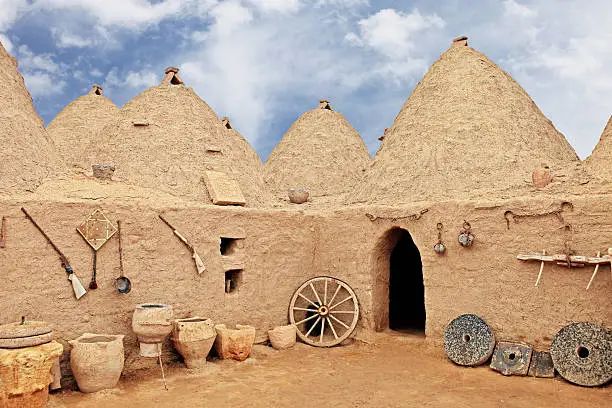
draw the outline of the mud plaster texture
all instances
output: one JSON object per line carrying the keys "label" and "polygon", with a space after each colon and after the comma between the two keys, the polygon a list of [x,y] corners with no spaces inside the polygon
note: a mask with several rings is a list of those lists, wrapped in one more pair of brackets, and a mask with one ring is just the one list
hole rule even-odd
{"label": "mud plaster texture", "polygon": [[611,116],[602,134],[598,143],[594,149],[590,157],[588,157],[585,161],[587,165],[593,173],[597,173],[609,180],[612,176],[612,157],[612,116]]}
{"label": "mud plaster texture", "polygon": [[271,153],[264,166],[264,178],[268,189],[272,191],[277,201],[286,202],[288,188],[304,188],[308,190],[311,197],[330,196],[337,199],[343,193],[348,193],[364,182],[365,173],[371,162],[371,158],[363,141],[358,133],[339,112],[320,107],[305,113],[294,123]]}
{"label": "mud plaster texture", "polygon": [[[498,338],[520,340],[545,349],[558,329],[573,321],[591,321],[610,328],[612,320],[608,294],[612,287],[609,271],[604,265],[589,292],[584,289],[593,268],[568,268],[546,265],[540,287],[534,288],[539,264],[516,261],[516,254],[533,252],[562,253],[568,239],[577,254],[591,254],[597,248],[606,248],[612,237],[612,214],[608,211],[610,197],[573,197],[572,208],[561,211],[563,220],[573,226],[568,233],[557,214],[517,217],[510,223],[504,215],[508,210],[518,214],[540,214],[562,205],[563,199],[553,197],[527,201],[523,199],[494,202],[452,202],[391,208],[367,206],[326,212],[268,210],[188,204],[156,207],[157,200],[84,199],[65,203],[42,199],[0,200],[0,212],[8,217],[10,235],[6,247],[0,251],[1,306],[4,320],[15,321],[22,315],[52,323],[58,340],[64,344],[63,373],[68,377],[66,341],[89,331],[126,335],[126,372],[154,366],[156,362],[138,357],[138,345],[130,324],[135,305],[152,301],[173,305],[176,317],[204,316],[218,323],[255,325],[259,332],[287,323],[287,308],[294,290],[306,279],[322,275],[334,276],[351,284],[359,299],[362,315],[358,331],[388,328],[388,299],[389,259],[395,227],[408,230],[421,253],[427,315],[426,336],[432,343],[441,345],[445,326],[459,314],[472,313],[484,317]],[[76,302],[56,254],[18,209],[23,204],[68,257],[81,281],[88,283],[91,272],[91,251],[74,229],[82,218],[100,206],[111,221],[122,220],[125,272],[132,282],[132,293],[121,296],[112,285],[118,274],[118,241],[112,238],[98,253],[98,288]],[[161,212],[192,242],[207,266],[207,271],[199,277],[189,251],[156,216]],[[243,270],[239,287],[232,293],[224,293],[224,265],[240,264]],[[471,223],[476,239],[471,249],[462,248],[455,239],[465,218]],[[220,237],[243,237],[239,252],[225,258],[220,253]],[[434,254],[438,221],[444,224],[443,236],[448,248],[445,256]],[[164,358],[174,360],[179,358],[167,341],[164,347]]]}
{"label": "mud plaster texture", "polygon": [[526,186],[533,170],[545,164],[555,172],[569,163],[578,159],[571,146],[542,113],[529,96],[512,78],[483,54],[467,46],[453,46],[436,61],[409,97],[380,146],[368,175],[368,181],[353,197],[354,201],[392,204],[439,198],[461,198],[479,196],[488,197],[492,191],[498,192],[511,191],[515,194]]}
{"label": "mud plaster texture", "polygon": [[46,128],[47,133],[54,143],[64,162],[71,168],[75,168],[81,171],[91,171],[91,164],[95,164],[90,145],[96,142],[99,131],[110,122],[117,117],[119,110],[111,100],[102,95],[91,92],[78,98],[64,108]]}
{"label": "mud plaster texture", "polygon": [[25,86],[24,80],[17,70],[17,61],[9,55],[0,42],[0,118],[0,144],[1,148],[0,169],[0,195],[33,191],[47,178],[56,177],[62,172],[64,168],[51,141],[47,135],[43,126],[43,122],[34,109],[31,96]]}
{"label": "mud plaster texture", "polygon": [[202,176],[208,170],[221,171],[238,181],[249,206],[260,206],[267,201],[261,173],[262,165],[261,161],[250,145],[238,132],[226,128],[210,107],[189,88],[179,85],[160,85],[149,89],[134,98],[123,107],[115,120],[102,129],[88,149],[94,152],[93,159],[96,163],[112,164],[116,166],[115,179],[146,188],[158,189],[181,198],[207,203],[211,201]]}

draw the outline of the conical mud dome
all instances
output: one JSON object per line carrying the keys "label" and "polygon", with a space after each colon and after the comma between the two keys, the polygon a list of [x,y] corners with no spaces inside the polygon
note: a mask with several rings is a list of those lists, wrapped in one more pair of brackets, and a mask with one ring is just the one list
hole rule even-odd
{"label": "conical mud dome", "polygon": [[[262,163],[249,144],[235,131],[230,132],[207,104],[190,88],[186,88],[176,74],[179,69],[169,68],[161,85],[149,89],[134,98],[121,109],[116,119],[102,130],[91,150],[95,152],[94,159],[98,164],[111,164],[116,166],[115,176],[129,183],[152,189],[158,189],[186,200],[211,203],[211,198],[205,184],[205,171],[222,172],[238,183],[248,206],[262,205],[265,200],[261,172]],[[242,143],[236,143],[235,138],[240,138]]]}
{"label": "conical mud dome", "polygon": [[463,37],[454,41],[452,47],[436,61],[409,97],[384,140],[376,156],[365,188],[356,192],[353,201],[398,204],[423,200],[499,196],[530,186],[532,170],[547,164],[553,171],[578,158],[573,149],[538,108],[526,92],[506,73],[482,54],[467,46],[467,39]]}
{"label": "conical mud dome", "polygon": [[587,158],[586,163],[589,168],[594,175],[600,176],[603,178],[608,178],[612,177],[612,116],[611,116],[602,134],[598,143],[589,158]]}
{"label": "conical mud dome", "polygon": [[78,98],[63,109],[47,127],[47,132],[53,141],[64,162],[70,167],[78,167],[90,171],[92,162],[92,152],[88,151],[91,144],[95,143],[95,139],[100,130],[118,116],[119,110],[113,102],[104,96],[100,86],[94,85],[89,93]]}
{"label": "conical mud dome", "polygon": [[61,171],[62,167],[54,148],[47,136],[41,119],[34,109],[31,96],[25,86],[23,78],[17,70],[17,61],[7,53],[4,47],[0,43],[0,194],[22,193],[35,190],[45,178],[54,177]]}
{"label": "conical mud dome", "polygon": [[363,141],[358,133],[340,113],[332,110],[328,101],[320,101],[319,107],[303,114],[292,126],[272,152],[264,166],[264,177],[267,187],[277,195],[286,197],[288,188],[307,188],[312,196],[330,196],[345,193],[352,190],[363,182],[365,173],[371,162],[371,158]]}

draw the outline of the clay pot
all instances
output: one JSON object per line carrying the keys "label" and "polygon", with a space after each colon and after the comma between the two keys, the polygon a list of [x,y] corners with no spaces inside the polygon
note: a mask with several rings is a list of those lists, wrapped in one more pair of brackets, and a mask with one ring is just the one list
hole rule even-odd
{"label": "clay pot", "polygon": [[111,180],[115,170],[115,166],[111,165],[103,164],[96,164],[92,165],[93,176],[98,179],[103,180]]}
{"label": "clay pot", "polygon": [[70,366],[73,374],[76,380],[80,391],[85,393],[89,393],[107,389],[114,388],[119,380],[124,366],[124,350],[123,341],[124,335],[111,335],[86,333],[76,339],[68,341],[72,347],[70,355]]}
{"label": "clay pot", "polygon": [[178,319],[173,322],[172,339],[174,346],[184,359],[187,368],[199,368],[205,365],[207,356],[213,345],[217,334],[213,324],[212,320],[198,317],[192,317],[184,319]]}
{"label": "clay pot", "polygon": [[300,188],[292,188],[288,189],[288,195],[291,203],[301,204],[308,201],[309,195],[309,194],[308,190]]}
{"label": "clay pot", "polygon": [[248,357],[251,352],[255,337],[256,328],[246,325],[236,325],[236,329],[229,328],[224,324],[220,324],[215,326],[217,334],[214,344],[215,349],[218,355],[224,359],[233,359],[239,361],[243,361]]}
{"label": "clay pot", "polygon": [[172,306],[160,304],[142,304],[137,306],[133,314],[132,325],[133,332],[137,335],[140,346],[140,355],[144,357],[158,357],[161,353],[161,344],[172,330],[172,323],[173,313]]}
{"label": "clay pot", "polygon": [[296,335],[297,331],[295,325],[285,325],[276,327],[268,332],[269,339],[272,347],[278,350],[282,350],[290,348],[294,346],[296,342]]}
{"label": "clay pot", "polygon": [[51,382],[50,370],[54,362],[63,353],[63,346],[53,340],[52,342],[33,347],[14,349],[0,349],[0,407],[22,408],[41,408],[46,406],[48,398],[48,387]]}
{"label": "clay pot", "polygon": [[540,168],[535,169],[532,175],[532,179],[534,186],[538,189],[544,188],[552,181],[553,177],[549,167],[545,166]]}

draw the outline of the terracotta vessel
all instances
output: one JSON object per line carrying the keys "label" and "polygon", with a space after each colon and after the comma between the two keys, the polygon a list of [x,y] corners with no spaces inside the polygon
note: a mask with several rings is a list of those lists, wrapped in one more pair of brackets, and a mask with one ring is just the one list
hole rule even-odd
{"label": "terracotta vessel", "polygon": [[243,361],[248,357],[251,352],[255,337],[256,330],[253,326],[243,325],[236,325],[236,329],[229,328],[224,324],[220,324],[215,326],[217,334],[214,344],[215,350],[220,357],[224,359],[233,359],[239,361]]}
{"label": "terracotta vessel", "polygon": [[552,181],[553,177],[549,167],[545,166],[540,168],[536,168],[532,174],[532,181],[535,187],[539,189],[546,187]]}
{"label": "terracotta vessel", "polygon": [[172,339],[174,346],[184,359],[185,365],[191,369],[199,368],[205,365],[207,356],[213,345],[217,334],[212,320],[198,317],[190,317],[192,318],[178,319],[173,322]]}
{"label": "terracotta vessel", "polygon": [[296,327],[293,325],[285,325],[276,327],[268,332],[269,339],[272,347],[278,350],[282,350],[290,348],[294,346],[296,342]]}
{"label": "terracotta vessel", "polygon": [[308,201],[309,195],[309,194],[308,190],[300,188],[292,188],[288,189],[288,195],[291,203],[301,204]]}
{"label": "terracotta vessel", "polygon": [[51,382],[50,370],[54,362],[63,353],[63,345],[53,341],[42,345],[18,349],[0,349],[0,407],[23,408],[40,408],[46,406],[48,398],[48,387]]}
{"label": "terracotta vessel", "polygon": [[172,330],[172,323],[173,313],[172,306],[160,304],[142,304],[137,306],[133,314],[132,325],[133,332],[137,335],[140,346],[140,355],[144,357],[158,357],[161,353],[162,343]]}
{"label": "terracotta vessel", "polygon": [[115,387],[119,379],[124,366],[124,350],[123,341],[124,335],[111,335],[86,333],[76,339],[68,341],[72,347],[70,358],[70,366],[78,385],[80,391],[87,393],[94,392]]}

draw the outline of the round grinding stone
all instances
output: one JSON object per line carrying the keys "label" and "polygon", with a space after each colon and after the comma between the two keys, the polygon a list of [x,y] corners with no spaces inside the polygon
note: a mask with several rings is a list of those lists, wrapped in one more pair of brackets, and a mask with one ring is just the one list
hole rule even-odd
{"label": "round grinding stone", "polygon": [[27,337],[47,334],[52,332],[52,327],[45,322],[39,321],[26,321],[23,323],[18,322],[2,325],[0,327],[0,339],[9,339]]}
{"label": "round grinding stone", "polygon": [[475,366],[484,364],[492,354],[495,346],[495,336],[490,328],[483,319],[475,315],[469,314],[464,314],[454,319],[446,328],[444,334],[444,348],[447,355],[450,360],[459,365],[468,366]]}
{"label": "round grinding stone", "polygon": [[569,324],[560,330],[553,339],[550,349],[550,353],[553,361],[554,367],[561,376],[568,381],[583,386],[598,386],[603,385],[612,379],[612,332],[594,323],[581,322]]}

